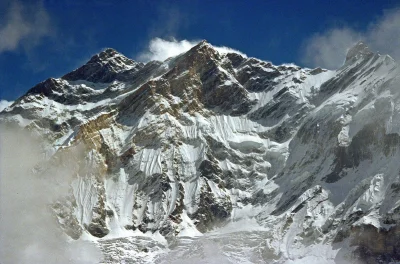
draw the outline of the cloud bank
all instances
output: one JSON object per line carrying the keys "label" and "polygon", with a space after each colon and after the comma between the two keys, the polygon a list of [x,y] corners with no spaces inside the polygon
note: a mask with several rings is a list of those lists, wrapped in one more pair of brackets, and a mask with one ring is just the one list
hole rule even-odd
{"label": "cloud bank", "polygon": [[40,142],[29,135],[17,129],[10,129],[0,125],[0,259],[0,264],[10,264],[17,263],[21,264],[36,263],[84,264],[91,263],[98,263],[101,259],[101,254],[98,248],[86,241],[73,241],[63,233],[54,216],[50,212],[49,204],[67,194],[69,188],[68,177],[64,177],[73,169],[64,167],[54,169],[58,172],[51,175],[32,173],[35,169],[37,164],[44,161],[44,156],[40,148]]}
{"label": "cloud bank", "polygon": [[0,112],[2,111],[13,103],[13,101],[1,100],[0,101]]}
{"label": "cloud bank", "polygon": [[[170,57],[176,56],[189,50],[200,42],[199,40],[193,40],[191,41],[187,40],[183,40],[179,41],[175,39],[169,40],[159,38],[155,38],[150,41],[148,46],[148,50],[140,53],[137,60],[145,62],[152,61],[152,60],[163,61]],[[213,46],[217,51],[222,54],[229,53],[237,53],[247,58],[246,54],[243,53],[234,49],[222,46],[223,47]]]}
{"label": "cloud bank", "polygon": [[36,46],[42,38],[50,34],[50,20],[49,15],[42,5],[28,6],[24,6],[17,2],[13,2],[5,17],[5,21],[2,21],[2,27],[0,27],[0,53],[7,51],[13,51],[23,45],[27,47]]}
{"label": "cloud bank", "polygon": [[400,60],[400,9],[394,9],[384,12],[383,16],[376,21],[371,23],[365,31],[358,31],[350,27],[334,28],[328,30],[322,33],[317,33],[306,40],[304,44],[302,62],[309,66],[316,67],[322,67],[330,69],[335,69],[339,67],[343,64],[348,49],[357,42],[361,40],[365,42],[372,50],[384,54],[388,54],[397,60]]}

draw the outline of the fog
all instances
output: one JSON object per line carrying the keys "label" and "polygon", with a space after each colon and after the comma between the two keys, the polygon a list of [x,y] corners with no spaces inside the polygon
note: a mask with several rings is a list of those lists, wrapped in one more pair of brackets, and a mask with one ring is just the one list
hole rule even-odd
{"label": "fog", "polygon": [[66,167],[60,168],[52,168],[51,171],[60,171],[56,174],[50,174],[38,173],[36,165],[44,161],[44,156],[40,148],[40,138],[34,138],[27,133],[14,129],[0,127],[0,260],[0,264],[31,263],[98,263],[101,259],[101,253],[95,245],[85,241],[74,241],[64,234],[58,225],[56,217],[51,213],[50,204],[57,199],[61,199],[68,191],[69,182],[68,171],[73,171]]}
{"label": "fog", "polygon": [[370,47],[373,52],[378,52],[382,54],[388,54],[398,61],[400,60],[400,29],[399,25],[400,21],[400,9],[397,8],[389,10],[385,10],[381,16],[374,20],[371,20],[368,27],[364,30],[357,30],[351,27],[347,27],[331,28],[319,33],[313,35],[304,42],[302,53],[302,60],[306,65],[314,67],[322,67],[330,69],[335,69],[343,65],[347,51],[358,41],[364,41]]}

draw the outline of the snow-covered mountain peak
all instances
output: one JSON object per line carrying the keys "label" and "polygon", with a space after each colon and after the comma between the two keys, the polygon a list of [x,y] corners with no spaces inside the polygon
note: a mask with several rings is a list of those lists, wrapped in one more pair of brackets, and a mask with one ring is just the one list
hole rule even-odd
{"label": "snow-covered mountain peak", "polygon": [[216,49],[208,42],[205,40],[203,40],[189,50],[186,54],[200,53],[204,53],[204,55],[209,56],[210,59],[218,55],[218,53]]}
{"label": "snow-covered mountain peak", "polygon": [[[359,43],[348,51],[346,64],[338,70],[305,69],[292,64],[277,65],[233,52],[222,52],[204,40],[186,52],[163,62],[136,63],[112,49],[104,50],[78,69],[58,79],[51,78],[37,85],[0,114],[0,122],[15,122],[29,130],[37,131],[46,136],[46,151],[51,163],[67,161],[75,164],[71,194],[66,202],[60,202],[54,208],[63,230],[75,239],[85,234],[102,243],[121,236],[156,233],[172,241],[181,236],[193,236],[213,230],[217,233],[220,227],[249,220],[264,231],[260,236],[260,263],[276,260],[279,264],[291,259],[320,256],[319,248],[329,252],[329,260],[333,261],[345,242],[365,251],[352,254],[373,261],[380,258],[397,258],[395,249],[400,238],[395,229],[384,229],[400,225],[400,195],[399,172],[400,138],[399,79],[398,68],[391,58],[372,53],[364,43]],[[376,246],[368,242],[377,235],[395,247]],[[83,145],[87,147],[82,159],[69,154]],[[120,263],[123,258],[116,254],[115,262]]]}
{"label": "snow-covered mountain peak", "polygon": [[95,55],[86,63],[89,64],[94,64],[98,63],[104,65],[109,64],[109,65],[117,67],[118,66],[122,68],[128,69],[133,66],[137,64],[136,62],[131,59],[128,58],[114,49],[110,48],[107,48]]}
{"label": "snow-covered mountain peak", "polygon": [[352,61],[357,60],[361,58],[366,58],[371,56],[374,54],[364,42],[360,41],[359,42],[349,49],[347,53],[345,63]]}
{"label": "snow-covered mountain peak", "polygon": [[199,46],[208,45],[212,45],[206,40],[205,39],[201,40],[197,45]]}
{"label": "snow-covered mountain peak", "polygon": [[113,49],[108,48],[93,56],[86,64],[71,72],[61,77],[66,80],[72,81],[83,80],[92,82],[107,83],[111,82],[117,79],[120,79],[119,76],[120,75],[127,72],[132,73],[142,68],[145,64],[130,59]]}
{"label": "snow-covered mountain peak", "polygon": [[214,46],[206,40],[202,40],[202,41],[198,43],[195,47],[198,49],[200,49],[206,47],[209,49],[211,49],[215,52],[219,53],[219,55],[223,56],[229,54],[236,54],[244,58],[247,58],[247,55],[237,50],[233,49],[229,47],[221,46]]}

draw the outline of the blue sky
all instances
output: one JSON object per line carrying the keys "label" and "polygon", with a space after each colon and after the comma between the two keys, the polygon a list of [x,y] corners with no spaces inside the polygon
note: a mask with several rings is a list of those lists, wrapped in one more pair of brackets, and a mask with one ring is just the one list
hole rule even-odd
{"label": "blue sky", "polygon": [[[0,99],[13,100],[22,95],[32,86],[49,77],[59,77],[83,64],[94,54],[107,47],[111,47],[136,60],[143,60],[163,57],[152,56],[148,49],[151,43],[160,53],[176,46],[178,50],[184,46],[181,41],[186,40],[191,44],[204,39],[217,46],[227,46],[245,53],[249,56],[271,61],[275,64],[292,62],[301,66],[335,68],[340,66],[347,48],[359,39],[365,40],[372,48],[382,53],[388,53],[396,59],[400,57],[400,20],[399,1],[369,0],[337,1],[319,0],[311,1],[213,0],[169,1],[89,0],[83,1],[55,0],[32,1],[28,0],[0,0]],[[166,41],[155,42],[156,37]]]}

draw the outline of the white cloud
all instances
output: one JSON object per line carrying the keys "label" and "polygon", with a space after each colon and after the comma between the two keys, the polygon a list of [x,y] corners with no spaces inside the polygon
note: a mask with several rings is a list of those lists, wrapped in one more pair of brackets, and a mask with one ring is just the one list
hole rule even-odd
{"label": "white cloud", "polygon": [[13,2],[6,16],[6,20],[2,23],[3,25],[0,29],[0,53],[6,51],[11,51],[15,50],[22,44],[29,46],[34,46],[38,44],[42,37],[48,36],[50,33],[50,21],[49,16],[45,9],[41,5],[33,6],[23,6],[18,2]]}
{"label": "white cloud", "polygon": [[400,9],[395,9],[386,12],[382,18],[377,23],[371,24],[370,29],[366,37],[367,43],[370,43],[370,45],[374,50],[378,51],[382,54],[388,54],[394,58],[400,61]]}
{"label": "white cloud", "polygon": [[330,29],[320,34],[316,34],[305,41],[303,51],[303,61],[306,65],[316,67],[322,67],[330,69],[334,69],[340,67],[343,63],[348,49],[357,42],[361,40],[365,42],[373,51],[378,51],[382,54],[388,54],[398,60],[400,59],[400,9],[396,9],[385,12],[383,16],[375,22],[371,22],[367,30],[363,31],[357,31],[349,27]]}
{"label": "white cloud", "polygon": [[0,112],[2,111],[13,103],[13,101],[0,100]]}
{"label": "white cloud", "polygon": [[347,49],[353,45],[360,37],[358,33],[350,29],[344,28],[339,29],[333,29],[326,32],[322,34],[317,34],[313,36],[305,43],[305,47],[303,61],[307,65],[322,67],[330,69],[336,68],[342,65],[344,61],[346,54]]}
{"label": "white cloud", "polygon": [[67,195],[73,169],[67,166],[58,166],[54,164],[55,168],[49,168],[52,173],[32,173],[37,164],[47,162],[40,147],[41,142],[23,131],[0,126],[0,140],[1,144],[0,153],[0,243],[0,263],[17,263],[21,264],[36,263],[51,263],[70,264],[98,263],[103,258],[100,250],[93,244],[86,241],[72,240],[65,235],[60,228],[54,215],[50,213],[49,204]]}
{"label": "white cloud", "polygon": [[[192,40],[194,41],[184,40],[179,41],[174,39],[170,41],[159,38],[154,38],[149,42],[148,50],[139,54],[138,59],[140,61],[148,62],[152,60],[163,61],[170,57],[173,57],[185,52],[186,52],[201,41]],[[213,46],[220,53],[237,53],[245,57],[245,54],[233,49],[226,47],[221,47]]]}

